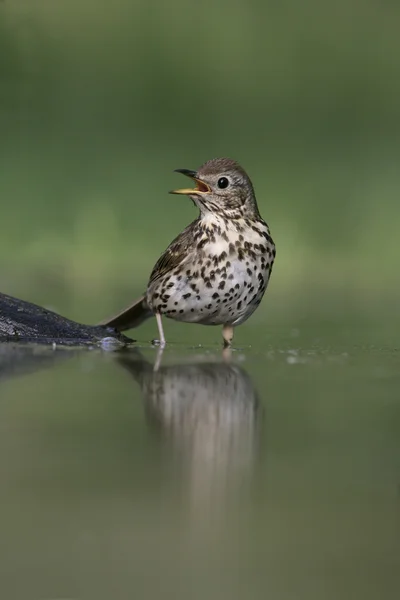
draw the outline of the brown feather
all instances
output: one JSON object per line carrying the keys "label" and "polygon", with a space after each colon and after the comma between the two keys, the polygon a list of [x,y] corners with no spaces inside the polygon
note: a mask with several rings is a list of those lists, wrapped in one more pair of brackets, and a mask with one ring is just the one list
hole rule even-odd
{"label": "brown feather", "polygon": [[194,236],[194,231],[198,221],[196,220],[184,229],[171,243],[158,260],[151,273],[148,286],[155,282],[157,279],[179,267],[187,260],[190,255],[190,251],[193,250]]}
{"label": "brown feather", "polygon": [[102,321],[99,325],[116,329],[118,331],[124,331],[139,326],[144,321],[153,315],[147,304],[145,295],[143,295],[127,308],[113,317],[109,319]]}

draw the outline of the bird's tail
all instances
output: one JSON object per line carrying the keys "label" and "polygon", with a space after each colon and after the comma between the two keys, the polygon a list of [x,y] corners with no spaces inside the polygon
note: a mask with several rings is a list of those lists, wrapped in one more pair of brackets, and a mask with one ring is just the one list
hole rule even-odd
{"label": "bird's tail", "polygon": [[147,319],[153,315],[147,303],[145,294],[143,295],[127,308],[112,318],[102,321],[99,325],[106,327],[111,327],[119,331],[124,331],[138,326]]}

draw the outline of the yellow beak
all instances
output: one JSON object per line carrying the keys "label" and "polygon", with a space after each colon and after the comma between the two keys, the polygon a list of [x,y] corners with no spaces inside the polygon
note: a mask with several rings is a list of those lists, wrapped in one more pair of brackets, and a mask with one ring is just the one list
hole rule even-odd
{"label": "yellow beak", "polygon": [[196,177],[196,172],[191,170],[185,169],[178,169],[174,171],[183,174],[191,178],[196,184],[196,188],[186,188],[173,190],[168,193],[174,194],[193,195],[207,194],[211,192],[209,185],[204,182]]}

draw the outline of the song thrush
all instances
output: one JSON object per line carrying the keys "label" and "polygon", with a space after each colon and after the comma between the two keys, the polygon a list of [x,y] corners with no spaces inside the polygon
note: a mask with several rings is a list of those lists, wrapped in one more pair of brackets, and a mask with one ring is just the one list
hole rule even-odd
{"label": "song thrush", "polygon": [[223,325],[224,347],[230,346],[233,338],[233,328],[247,320],[260,303],[268,283],[276,253],[268,226],[260,216],[252,184],[248,176],[238,163],[228,158],[218,158],[206,162],[196,171],[181,169],[175,170],[189,177],[195,182],[196,187],[175,190],[169,193],[188,195],[200,211],[199,216],[172,242],[156,264],[151,274],[146,293],[125,310],[102,324],[123,331],[136,326],[152,315],[156,316],[161,347],[166,344],[161,320],[163,316],[179,321],[212,325]]}

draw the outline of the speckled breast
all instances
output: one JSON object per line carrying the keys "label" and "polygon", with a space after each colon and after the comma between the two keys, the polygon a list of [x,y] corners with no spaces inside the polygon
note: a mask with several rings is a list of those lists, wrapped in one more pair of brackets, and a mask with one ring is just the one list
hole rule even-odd
{"label": "speckled breast", "polygon": [[162,277],[155,285],[150,286],[147,292],[147,301],[152,310],[170,318],[180,321],[214,325],[227,324],[238,325],[244,322],[254,311],[260,303],[267,286],[275,255],[275,248],[266,226],[251,231],[249,235],[230,235],[228,239],[220,238],[216,241],[210,242],[206,238],[190,251],[180,266]]}

